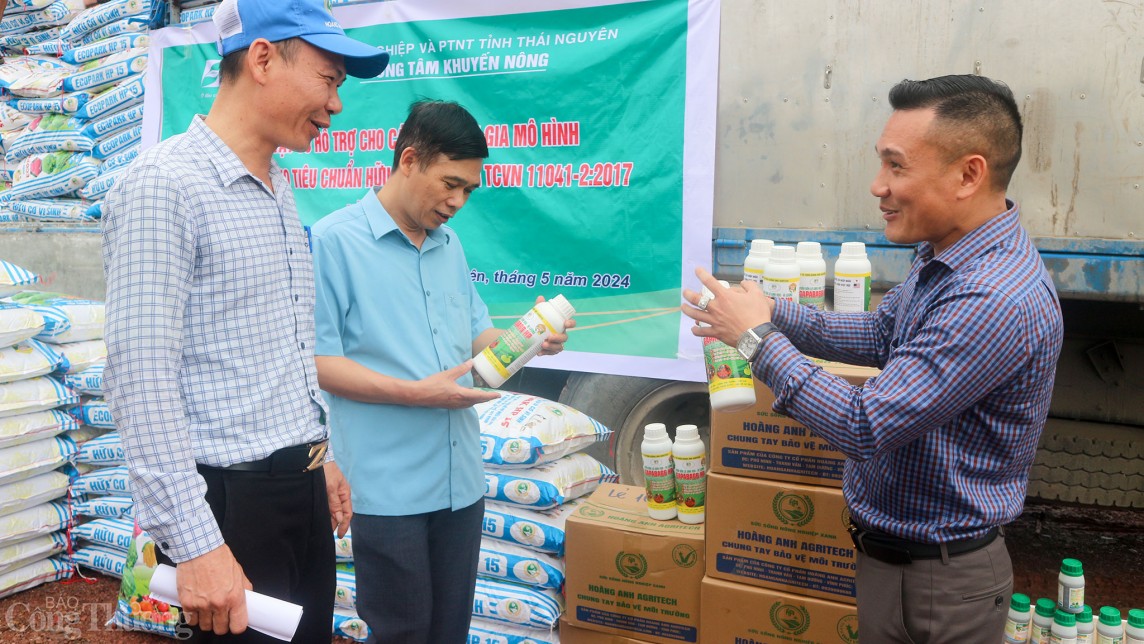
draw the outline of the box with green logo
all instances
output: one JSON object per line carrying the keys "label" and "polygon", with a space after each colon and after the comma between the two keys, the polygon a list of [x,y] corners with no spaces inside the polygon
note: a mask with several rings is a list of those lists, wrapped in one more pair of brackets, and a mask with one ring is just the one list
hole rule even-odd
{"label": "box with green logo", "polygon": [[568,518],[566,528],[566,620],[573,627],[665,644],[698,641],[700,584],[704,574],[704,526],[652,519],[648,515],[644,490],[639,487],[605,483]]}
{"label": "box with green logo", "polygon": [[[724,474],[789,481],[814,485],[841,487],[846,456],[822,437],[796,420],[771,410],[776,396],[766,385],[755,379],[756,404],[746,409],[733,412],[711,412],[711,471]],[[880,374],[877,369],[821,361],[820,366],[830,375],[845,379],[851,386],[860,387],[870,378]]]}
{"label": "box with green logo", "polygon": [[707,535],[707,574],[717,578],[853,604],[855,600],[856,553],[848,532],[849,512],[840,489],[714,474],[708,479]]}
{"label": "box with green logo", "polygon": [[858,620],[855,606],[736,583],[727,582],[708,577],[702,581],[701,640],[704,644],[775,644],[785,642],[795,642],[803,644],[858,644]]}

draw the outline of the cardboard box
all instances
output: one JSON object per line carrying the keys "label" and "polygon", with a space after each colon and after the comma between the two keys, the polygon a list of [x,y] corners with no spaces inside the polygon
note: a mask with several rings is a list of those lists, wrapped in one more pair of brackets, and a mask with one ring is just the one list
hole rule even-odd
{"label": "cardboard box", "polygon": [[849,512],[840,489],[711,474],[708,481],[707,536],[707,574],[721,579],[847,603],[855,603],[856,552],[848,532]]}
{"label": "cardboard box", "polygon": [[796,642],[806,644],[858,644],[858,617],[854,606],[723,581],[707,577],[702,581],[701,640],[704,644],[775,644],[783,642]]}
{"label": "cardboard box", "polygon": [[[845,456],[824,439],[793,419],[771,410],[776,396],[766,385],[755,379],[756,404],[751,408],[736,412],[712,412],[711,443],[711,472],[827,486],[841,487]],[[860,386],[880,371],[876,369],[825,362],[821,364],[829,373],[843,377],[853,385]]]}
{"label": "cardboard box", "polygon": [[646,640],[640,640],[609,633],[600,632],[573,626],[562,618],[560,623],[559,634],[561,644],[651,644]]}
{"label": "cardboard box", "polygon": [[648,516],[643,488],[605,483],[568,518],[565,564],[566,621],[574,627],[666,644],[698,641],[700,583],[704,574],[704,526],[652,519]]}

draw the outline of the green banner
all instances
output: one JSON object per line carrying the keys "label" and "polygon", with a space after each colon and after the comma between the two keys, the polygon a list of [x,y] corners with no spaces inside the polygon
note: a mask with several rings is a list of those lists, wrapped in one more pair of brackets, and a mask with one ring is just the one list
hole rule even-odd
{"label": "green banner", "polygon": [[[490,149],[480,187],[452,223],[465,246],[474,279],[498,326],[505,327],[531,307],[536,297],[562,294],[576,307],[578,328],[569,344],[570,352],[676,361],[686,340],[700,356],[698,339],[681,337],[680,288],[686,259],[684,194],[689,4],[688,0],[654,0],[520,13],[411,19],[393,18],[404,3],[381,3],[338,15],[350,35],[391,52],[391,63],[381,77],[367,80],[348,78],[341,91],[344,108],[304,155],[281,150],[276,159],[289,173],[303,223],[310,224],[385,182],[393,162],[393,145],[410,103],[420,98],[455,100],[469,109],[485,130]],[[218,55],[211,44],[167,45],[162,49],[160,137],[183,132],[194,115],[207,112],[217,91]],[[687,242],[707,247],[691,254],[709,258],[710,202],[706,203],[704,238]],[[584,370],[624,372],[629,370],[579,364]]]}

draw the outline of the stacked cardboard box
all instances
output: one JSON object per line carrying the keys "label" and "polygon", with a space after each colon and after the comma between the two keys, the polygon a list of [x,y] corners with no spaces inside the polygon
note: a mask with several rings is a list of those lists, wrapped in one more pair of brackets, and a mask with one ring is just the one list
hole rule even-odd
{"label": "stacked cardboard box", "polygon": [[[854,644],[857,640],[857,618],[855,606],[855,552],[847,530],[849,514],[840,489],[845,456],[799,422],[772,411],[774,395],[764,384],[756,382],[756,405],[748,410],[730,413],[712,412],[711,473],[708,484],[706,576],[702,584],[701,641],[707,644],[757,644],[776,642],[797,642],[809,644]],[[828,363],[827,371],[859,387],[877,370]]]}
{"label": "stacked cardboard box", "polygon": [[561,627],[561,642],[623,644],[645,642],[666,643],[707,641],[699,638],[700,614],[700,584],[704,576],[704,526],[684,524],[676,520],[660,521],[648,517],[644,488],[605,483],[567,519],[565,596],[567,609]]}

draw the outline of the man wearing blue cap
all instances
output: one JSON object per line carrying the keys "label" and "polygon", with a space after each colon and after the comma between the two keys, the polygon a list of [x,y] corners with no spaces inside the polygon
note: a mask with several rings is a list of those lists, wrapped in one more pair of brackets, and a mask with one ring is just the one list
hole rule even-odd
{"label": "man wearing blue cap", "polygon": [[228,641],[275,641],[248,630],[244,588],[300,604],[304,609],[294,642],[330,641],[335,568],[330,523],[344,535],[352,513],[347,483],[327,450],[327,413],[314,368],[314,280],[307,242],[286,176],[271,157],[279,146],[302,152],[341,109],[338,91],[346,76],[374,77],[386,67],[388,54],[347,37],[322,0],[225,0],[214,13],[220,55],[220,89],[208,115],[195,117],[186,132],[143,152],[104,202],[103,254],[107,283],[107,396],[125,445],[138,522],[159,544],[159,560],[176,563],[179,600],[197,639],[229,635]]}

